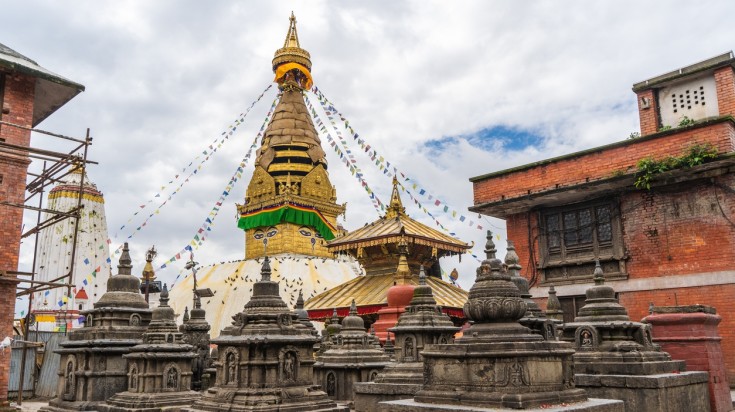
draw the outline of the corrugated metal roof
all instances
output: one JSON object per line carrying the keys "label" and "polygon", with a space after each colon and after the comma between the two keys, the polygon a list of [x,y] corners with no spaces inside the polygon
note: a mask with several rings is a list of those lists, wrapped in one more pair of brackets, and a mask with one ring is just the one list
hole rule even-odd
{"label": "corrugated metal roof", "polygon": [[[210,298],[202,298],[202,306],[206,311],[206,318],[212,327],[210,334],[215,338],[224,327],[231,325],[233,316],[242,311],[244,306],[251,299],[253,283],[260,278],[262,259],[254,259],[222,263],[203,267],[197,273],[197,288],[211,288],[217,294]],[[280,282],[281,296],[290,307],[294,306],[300,289],[303,289],[304,298],[308,298],[355,278],[361,271],[359,264],[350,258],[340,259],[327,259],[301,255],[284,254],[271,256],[272,280]],[[174,286],[170,291],[170,304],[179,315],[183,314],[185,307],[192,308],[192,295],[193,279],[191,274]]]}
{"label": "corrugated metal roof", "polygon": [[[392,273],[383,275],[372,275],[359,277],[311,298],[305,302],[305,309],[312,310],[327,309],[349,307],[353,299],[358,307],[362,306],[387,305],[387,291],[393,285],[394,277]],[[456,286],[434,277],[427,277],[427,283],[433,288],[433,293],[438,305],[446,307],[463,308],[468,296],[468,292]],[[409,282],[414,285],[418,285],[418,277],[411,277]]]}

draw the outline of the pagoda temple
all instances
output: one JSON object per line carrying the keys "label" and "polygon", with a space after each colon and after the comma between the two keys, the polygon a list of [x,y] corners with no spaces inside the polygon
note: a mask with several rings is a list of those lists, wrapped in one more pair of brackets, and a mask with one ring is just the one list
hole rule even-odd
{"label": "pagoda temple", "polygon": [[[311,298],[304,304],[312,320],[322,320],[332,315],[332,310],[336,308],[340,316],[347,316],[352,299],[356,302],[358,315],[372,315],[387,307],[390,299],[403,303],[401,310],[409,303],[413,295],[413,287],[419,283],[418,275],[421,267],[425,268],[428,284],[435,292],[437,302],[449,316],[458,322],[466,317],[462,309],[467,299],[467,292],[441,279],[440,257],[464,254],[472,246],[410,218],[406,212],[399,193],[398,182],[394,177],[391,199],[384,216],[365,226],[329,242],[327,248],[334,254],[346,254],[355,258],[365,268],[365,274]],[[377,330],[382,341],[386,338]],[[396,317],[390,326],[395,325]]]}
{"label": "pagoda temple", "polygon": [[[337,223],[337,217],[345,212],[345,206],[337,203],[337,192],[330,180],[326,156],[304,100],[304,94],[312,85],[310,53],[301,47],[296,27],[296,19],[292,13],[284,45],[275,52],[272,66],[279,91],[279,101],[273,111],[257,152],[254,172],[246,190],[245,202],[237,207],[239,216],[238,227],[245,231],[245,260],[202,266],[197,275],[197,287],[212,289],[217,295],[202,299],[201,304],[212,327],[213,337],[230,324],[233,315],[239,314],[241,302],[249,300],[258,277],[263,259],[267,255],[270,259],[274,280],[279,282],[281,296],[290,307],[294,307],[300,291],[308,298],[358,276],[361,271],[358,263],[349,256],[335,257],[325,243],[344,233]],[[193,273],[177,284],[170,292],[171,306],[180,314],[190,302],[194,278]]]}

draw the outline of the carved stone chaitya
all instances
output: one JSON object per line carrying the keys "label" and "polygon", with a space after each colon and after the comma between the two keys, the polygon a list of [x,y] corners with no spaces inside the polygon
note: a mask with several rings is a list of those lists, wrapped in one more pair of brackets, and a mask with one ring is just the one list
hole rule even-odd
{"label": "carved stone chaitya", "polygon": [[[518,288],[520,292],[520,297],[526,302],[527,308],[525,315],[519,321],[520,324],[527,327],[533,332],[541,336],[546,340],[557,340],[557,322],[547,318],[545,314],[533,299],[529,291],[529,281],[520,275],[520,271],[522,267],[519,263],[520,260],[515,250],[513,241],[507,240],[507,252],[504,262],[506,269],[512,280]],[[488,236],[488,242],[492,242],[492,238]]]}
{"label": "carved stone chaitya", "polygon": [[708,378],[703,372],[685,372],[685,361],[672,361],[669,354],[661,350],[660,346],[652,342],[650,325],[631,321],[625,308],[619,304],[612,287],[605,285],[604,274],[598,260],[594,274],[595,285],[587,290],[585,304],[573,322],[565,324],[563,328],[562,340],[573,343],[577,351],[574,356],[575,378],[578,387],[583,387],[590,395],[624,400],[628,411],[708,410],[707,384]]}
{"label": "carved stone chaitya", "polygon": [[197,356],[193,361],[191,367],[193,375],[191,381],[191,389],[196,391],[207,389],[210,378],[209,374],[206,370],[210,365],[211,361],[210,354],[210,336],[209,332],[211,327],[206,320],[206,312],[201,306],[201,298],[195,294],[194,299],[194,306],[189,316],[185,315],[183,323],[179,327],[179,331],[182,332],[184,342],[193,346]]}
{"label": "carved stone chaitya", "polygon": [[459,330],[436,303],[431,287],[427,283],[423,267],[420,268],[419,285],[414,288],[412,300],[400,317],[395,327],[388,330],[394,335],[396,344],[394,350],[396,362],[388,365],[376,378],[373,382],[359,383],[354,384],[355,398],[355,411],[360,412],[368,412],[376,410],[380,401],[413,398],[424,382],[424,366],[421,351],[429,344],[444,344],[453,342],[455,333]]}
{"label": "carved stone chaitya", "polygon": [[354,300],[351,306],[349,315],[342,320],[341,329],[335,336],[335,342],[323,353],[319,355],[314,366],[315,374],[315,383],[321,385],[326,391],[329,396],[336,400],[349,401],[353,400],[353,387],[355,383],[372,381],[383,368],[390,362],[390,358],[382,350],[375,347],[373,339],[366,332],[364,320],[358,316]]}
{"label": "carved stone chaitya", "polygon": [[145,334],[142,343],[130,349],[130,353],[122,356],[128,361],[128,383],[126,391],[116,394],[96,408],[103,412],[141,412],[178,411],[183,407],[190,405],[201,396],[199,392],[191,390],[192,371],[191,370],[192,360],[198,357],[194,346],[184,343],[182,333],[178,330],[173,309],[168,306],[168,291],[165,284],[160,294],[160,305],[153,310],[151,321]]}
{"label": "carved stone chaitya", "polygon": [[454,343],[427,345],[421,354],[424,362],[424,385],[412,399],[380,402],[380,411],[439,411],[443,410],[464,411],[494,410],[507,408],[526,409],[565,403],[564,410],[622,411],[622,402],[606,400],[587,400],[584,390],[575,388],[572,356],[574,352],[571,344],[554,340],[546,340],[518,322],[526,313],[527,305],[501,261],[493,257],[494,251],[486,250],[488,257],[477,270],[477,277],[464,308],[467,317],[475,323]]}
{"label": "carved stone chaitya", "polygon": [[317,339],[289,308],[279,295],[279,283],[270,280],[271,271],[269,260],[266,256],[261,271],[261,280],[254,284],[252,298],[245,306],[242,312],[233,317],[232,325],[224,329],[218,338],[212,340],[218,347],[218,358],[214,365],[217,369],[215,385],[207,390],[199,401],[186,410],[191,411],[259,411],[290,412],[313,411],[346,412],[347,408],[340,408],[318,387],[313,385],[313,346]]}
{"label": "carved stone chaitya", "polygon": [[125,391],[128,387],[128,374],[127,361],[122,357],[133,347],[139,344],[151,318],[151,311],[140,290],[140,280],[131,274],[132,268],[128,245],[125,243],[118,263],[118,274],[110,277],[107,283],[107,292],[95,303],[93,309],[81,313],[86,317],[84,326],[71,332],[66,340],[60,344],[61,348],[57,351],[61,356],[57,395],[43,410],[48,411],[75,410],[94,410],[99,404],[117,393]]}

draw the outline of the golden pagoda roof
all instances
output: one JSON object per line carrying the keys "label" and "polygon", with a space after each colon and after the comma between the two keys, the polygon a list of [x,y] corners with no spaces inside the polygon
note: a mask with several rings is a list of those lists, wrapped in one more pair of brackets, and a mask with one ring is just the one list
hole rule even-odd
{"label": "golden pagoda roof", "polygon": [[[387,292],[394,284],[394,274],[383,274],[357,277],[311,298],[305,302],[305,307],[312,319],[325,317],[331,315],[333,308],[342,308],[349,307],[353,299],[358,307],[358,314],[374,313],[387,304]],[[438,305],[447,308],[454,308],[453,316],[463,316],[459,313],[468,299],[468,292],[443,280],[430,276],[426,278],[427,285],[431,286]],[[413,276],[407,279],[407,284],[418,285],[419,281],[417,276]],[[329,313],[323,317],[321,312]]]}
{"label": "golden pagoda roof", "polygon": [[406,213],[399,194],[397,181],[394,176],[393,183],[393,189],[390,202],[385,215],[379,219],[365,226],[333,240],[328,243],[328,247],[332,252],[336,252],[358,248],[398,242],[407,237],[414,243],[434,247],[440,250],[463,253],[472,246],[449,235],[434,229],[409,217]]}

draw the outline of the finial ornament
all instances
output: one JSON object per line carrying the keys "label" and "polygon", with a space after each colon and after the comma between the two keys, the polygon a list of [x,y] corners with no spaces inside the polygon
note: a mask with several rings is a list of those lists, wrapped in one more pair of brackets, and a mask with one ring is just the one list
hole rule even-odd
{"label": "finial ornament", "polygon": [[261,270],[261,281],[267,282],[271,281],[271,270],[268,256],[265,256],[264,259]]}
{"label": "finial ornament", "polygon": [[167,284],[164,283],[164,285],[159,298],[159,305],[162,306],[168,306],[169,296],[168,287],[167,289]]}
{"label": "finial ornament", "polygon": [[388,206],[386,210],[386,219],[390,219],[395,218],[401,215],[405,215],[405,207],[403,206],[398,187],[399,187],[399,182],[396,176],[394,174],[392,181],[393,188],[390,201]]}
{"label": "finial ornament", "polygon": [[604,275],[599,259],[595,260],[595,268],[593,274],[593,278],[596,285],[603,285],[605,281]]}
{"label": "finial ornament", "polygon": [[496,257],[496,253],[497,251],[496,246],[493,241],[493,235],[491,231],[487,230],[485,250],[486,258],[488,260],[497,258]]}
{"label": "finial ornament", "polygon": [[426,276],[425,271],[423,263],[420,267],[419,278],[419,285],[426,285]]}
{"label": "finial ornament", "polygon": [[284,42],[284,46],[276,51],[272,63],[272,67],[275,74],[275,81],[279,83],[279,87],[283,88],[294,87],[302,89],[310,89],[313,83],[310,72],[312,66],[309,53],[305,50],[301,48],[296,27],[296,18],[292,11],[289,21],[289,28]]}
{"label": "finial ornament", "polygon": [[131,275],[132,271],[132,260],[129,253],[129,247],[126,241],[123,246],[122,253],[119,259],[118,270],[118,274],[125,275]]}
{"label": "finial ornament", "polygon": [[356,303],[354,299],[352,299],[349,315],[352,316],[357,316],[357,310]]}

